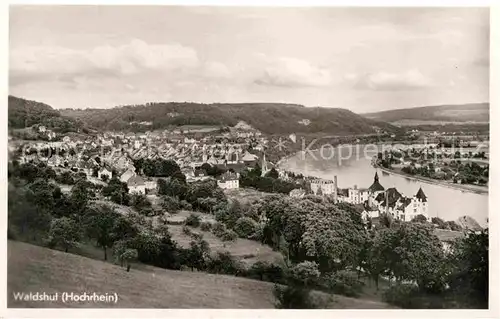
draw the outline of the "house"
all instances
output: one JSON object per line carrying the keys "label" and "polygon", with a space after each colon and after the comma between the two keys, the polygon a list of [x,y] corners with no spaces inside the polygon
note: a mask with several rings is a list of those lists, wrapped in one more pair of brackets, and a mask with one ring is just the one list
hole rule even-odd
{"label": "house", "polygon": [[453,231],[441,229],[436,228],[434,231],[435,234],[441,242],[444,251],[447,252],[451,249],[451,244],[458,239],[462,238],[466,235],[465,234],[464,232]]}
{"label": "house", "polygon": [[369,200],[369,196],[370,194],[367,188],[359,188],[359,190],[356,184],[353,188],[349,188],[347,202],[353,204],[362,204]]}
{"label": "house", "polygon": [[258,156],[257,156],[246,151],[244,155],[242,156],[241,160],[248,166],[252,166],[257,162]]}
{"label": "house", "polygon": [[418,215],[422,215],[429,219],[428,210],[428,206],[427,197],[423,191],[421,187],[420,187],[416,195],[409,199],[405,199],[405,204],[404,210],[401,215],[403,215],[401,219],[406,221],[410,221]]}
{"label": "house", "polygon": [[149,193],[156,191],[158,184],[156,179],[149,178],[145,180],[145,190]]}
{"label": "house", "polygon": [[335,198],[337,198],[337,176],[335,176],[333,182],[332,180],[318,179],[313,179],[310,183],[310,187],[313,194],[318,195],[334,195]]}
{"label": "house", "polygon": [[102,169],[98,171],[98,177],[99,179],[103,179],[103,176],[106,175],[109,180],[112,176],[112,172],[105,167],[102,167],[104,168],[100,168]]}
{"label": "house", "polygon": [[129,179],[135,176],[136,176],[135,170],[134,170],[130,168],[124,172],[120,177],[120,181],[122,182],[127,183]]}
{"label": "house", "polygon": [[42,125],[38,127],[39,132],[41,133],[45,133],[46,131],[46,127]]}
{"label": "house", "polygon": [[238,174],[234,173],[232,173],[228,171],[223,174],[219,177],[217,179],[217,184],[220,188],[225,189],[238,189],[239,187],[239,178]]}
{"label": "house", "polygon": [[127,182],[128,189],[130,194],[145,194],[146,192],[146,184],[144,180],[141,176],[132,176]]}

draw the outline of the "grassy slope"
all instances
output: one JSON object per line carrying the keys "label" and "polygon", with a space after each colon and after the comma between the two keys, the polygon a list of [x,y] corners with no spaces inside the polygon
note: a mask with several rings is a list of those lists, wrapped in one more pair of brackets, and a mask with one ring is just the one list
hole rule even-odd
{"label": "grassy slope", "polygon": [[[209,244],[211,251],[227,251],[247,265],[251,265],[258,261],[266,261],[281,264],[283,261],[282,255],[278,252],[272,250],[269,246],[261,244],[255,241],[239,238],[233,242],[223,242],[213,234],[210,232],[205,232],[198,229],[191,229],[194,231],[202,234],[204,239]],[[177,242],[181,246],[187,248],[192,240],[191,237],[183,233],[182,228],[184,226],[176,225],[168,225],[169,232],[172,234],[172,239]]]}
{"label": "grassy slope", "polygon": [[[168,270],[152,267],[140,267],[140,270],[133,268],[128,274],[124,269],[114,265],[91,259],[14,241],[8,241],[8,308],[41,307],[108,307],[131,308],[274,308],[274,298],[272,292],[273,284],[264,282],[235,277],[194,272],[185,272]],[[13,292],[40,292],[53,293],[72,292],[81,293],[85,292],[118,293],[118,304],[80,303],[65,304],[61,301],[55,302],[35,302],[13,301]],[[390,308],[387,304],[374,301],[335,296],[330,306],[334,308],[356,308],[361,309]],[[314,293],[318,296],[323,294]]]}
{"label": "grassy slope", "polygon": [[468,122],[485,123],[489,123],[489,103],[469,103],[471,104],[455,105],[441,105],[392,110],[372,113],[362,114],[364,116],[370,119],[395,123],[402,125],[416,125],[444,123],[464,123]]}

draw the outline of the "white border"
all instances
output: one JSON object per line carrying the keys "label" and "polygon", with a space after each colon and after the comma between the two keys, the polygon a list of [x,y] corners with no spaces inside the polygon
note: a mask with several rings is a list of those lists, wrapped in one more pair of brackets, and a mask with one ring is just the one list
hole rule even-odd
{"label": "white border", "polygon": [[230,1],[226,0],[212,1],[189,0],[181,1],[113,1],[67,1],[55,0],[50,2],[44,1],[11,1],[0,4],[0,20],[2,25],[0,33],[0,68],[2,76],[0,80],[0,90],[3,103],[1,116],[3,123],[0,127],[2,138],[0,148],[2,159],[0,167],[1,174],[0,193],[1,210],[0,225],[0,299],[0,317],[17,318],[22,317],[45,318],[123,318],[144,317],[167,318],[258,318],[289,319],[310,316],[321,318],[337,317],[354,318],[398,318],[402,317],[415,318],[428,318],[432,317],[449,318],[500,318],[499,297],[499,246],[498,225],[500,218],[496,199],[500,199],[500,169],[497,161],[500,157],[500,129],[495,126],[500,117],[500,112],[498,108],[499,66],[500,23],[496,20],[500,17],[500,7],[491,7],[490,30],[491,34],[490,63],[490,157],[490,192],[489,196],[490,258],[490,310],[315,310],[311,311],[303,310],[209,310],[205,309],[193,310],[161,309],[157,310],[147,309],[8,309],[6,296],[7,272],[7,243],[6,239],[7,227],[7,117],[8,73],[8,6],[22,4],[75,4],[128,5],[132,4],[149,5],[159,5],[163,4],[174,5],[283,6],[398,6],[412,7],[417,6],[439,7],[444,6],[462,6],[467,7],[492,6],[495,2],[482,0],[470,1],[438,1],[426,0],[401,2],[396,0],[371,2],[358,0],[324,1],[314,0],[302,1],[294,0],[280,1],[260,0]]}

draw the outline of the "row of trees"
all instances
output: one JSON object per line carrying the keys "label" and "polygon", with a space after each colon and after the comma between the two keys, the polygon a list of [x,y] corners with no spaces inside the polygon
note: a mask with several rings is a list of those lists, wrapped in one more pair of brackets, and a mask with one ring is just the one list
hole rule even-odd
{"label": "row of trees", "polygon": [[[433,226],[427,223],[394,221],[388,225],[378,225],[370,229],[365,228],[360,213],[356,207],[345,203],[333,204],[326,199],[308,195],[303,200],[277,195],[264,198],[257,206],[260,213],[266,216],[263,232],[262,242],[278,250],[282,251],[289,263],[293,265],[308,261],[315,263],[322,277],[331,277],[342,271],[355,271],[360,275],[367,275],[378,285],[380,278],[390,279],[399,284],[403,282],[411,282],[419,295],[438,295],[443,301],[447,298],[460,299],[462,304],[466,304],[461,296],[469,296],[471,300],[483,306],[487,303],[487,292],[476,287],[484,287],[487,277],[487,244],[479,250],[481,257],[468,262],[465,256],[475,253],[472,246],[463,243],[469,241],[487,241],[487,231],[480,234],[472,233],[455,245],[449,253],[445,253],[441,243],[434,233]],[[461,274],[471,271],[471,267],[480,267],[482,272],[475,277],[467,279],[467,285],[460,280],[466,280]],[[451,264],[450,260],[462,260]]]}
{"label": "row of trees", "polygon": [[263,192],[274,193],[279,193],[288,194],[291,190],[302,187],[299,184],[278,179],[278,172],[273,168],[262,177],[262,171],[259,165],[257,163],[256,167],[251,170],[246,170],[242,172],[240,178],[239,182],[241,187],[251,187]]}

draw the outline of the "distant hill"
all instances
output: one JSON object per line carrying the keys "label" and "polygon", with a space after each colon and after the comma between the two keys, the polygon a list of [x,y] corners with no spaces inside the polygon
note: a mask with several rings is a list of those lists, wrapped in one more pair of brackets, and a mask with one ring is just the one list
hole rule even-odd
{"label": "distant hill", "polygon": [[419,107],[412,108],[391,110],[380,112],[361,114],[369,119],[388,122],[395,125],[402,126],[427,125],[432,125],[470,123],[489,123],[489,103],[470,103],[472,104],[452,105],[443,105]]}
{"label": "distant hill", "polygon": [[[217,104],[184,103],[169,102],[171,103],[149,103],[145,105],[125,106],[108,109],[87,109],[83,110],[67,109],[61,110],[61,114],[81,120],[92,127],[108,130],[123,130],[137,128],[139,122],[152,122],[151,126],[143,127],[148,130],[166,128],[171,126],[192,125],[209,125],[234,126],[242,122],[260,131],[271,134],[310,133],[323,133],[340,135],[369,134],[375,133],[379,129],[387,131],[394,131],[398,128],[386,123],[370,120],[345,109],[335,108],[309,108],[296,104],[263,103]],[[305,120],[309,125],[303,125]]]}
{"label": "distant hill", "polygon": [[84,125],[78,120],[60,115],[59,111],[55,110],[49,105],[42,103],[12,96],[8,96],[8,127],[11,129],[20,129],[30,127],[36,124],[42,125],[57,132],[65,133],[68,132],[76,132],[84,128]]}
{"label": "distant hill", "polygon": [[[52,308],[70,308],[74,307],[91,308],[224,308],[256,309],[265,308],[274,308],[273,283],[259,281],[238,277],[186,271],[176,271],[141,265],[133,265],[129,273],[117,265],[84,257],[14,241],[8,241],[7,284],[8,297],[7,306],[11,308],[29,308],[33,307]],[[61,297],[62,292],[114,294],[118,294],[118,302],[110,304],[89,302],[63,304]],[[383,302],[362,299],[358,299],[335,295],[333,303],[328,304],[333,308],[358,309],[395,308]],[[13,292],[44,292],[48,294],[59,292],[59,301],[14,301]],[[326,294],[314,291],[317,298],[326,298]]]}

